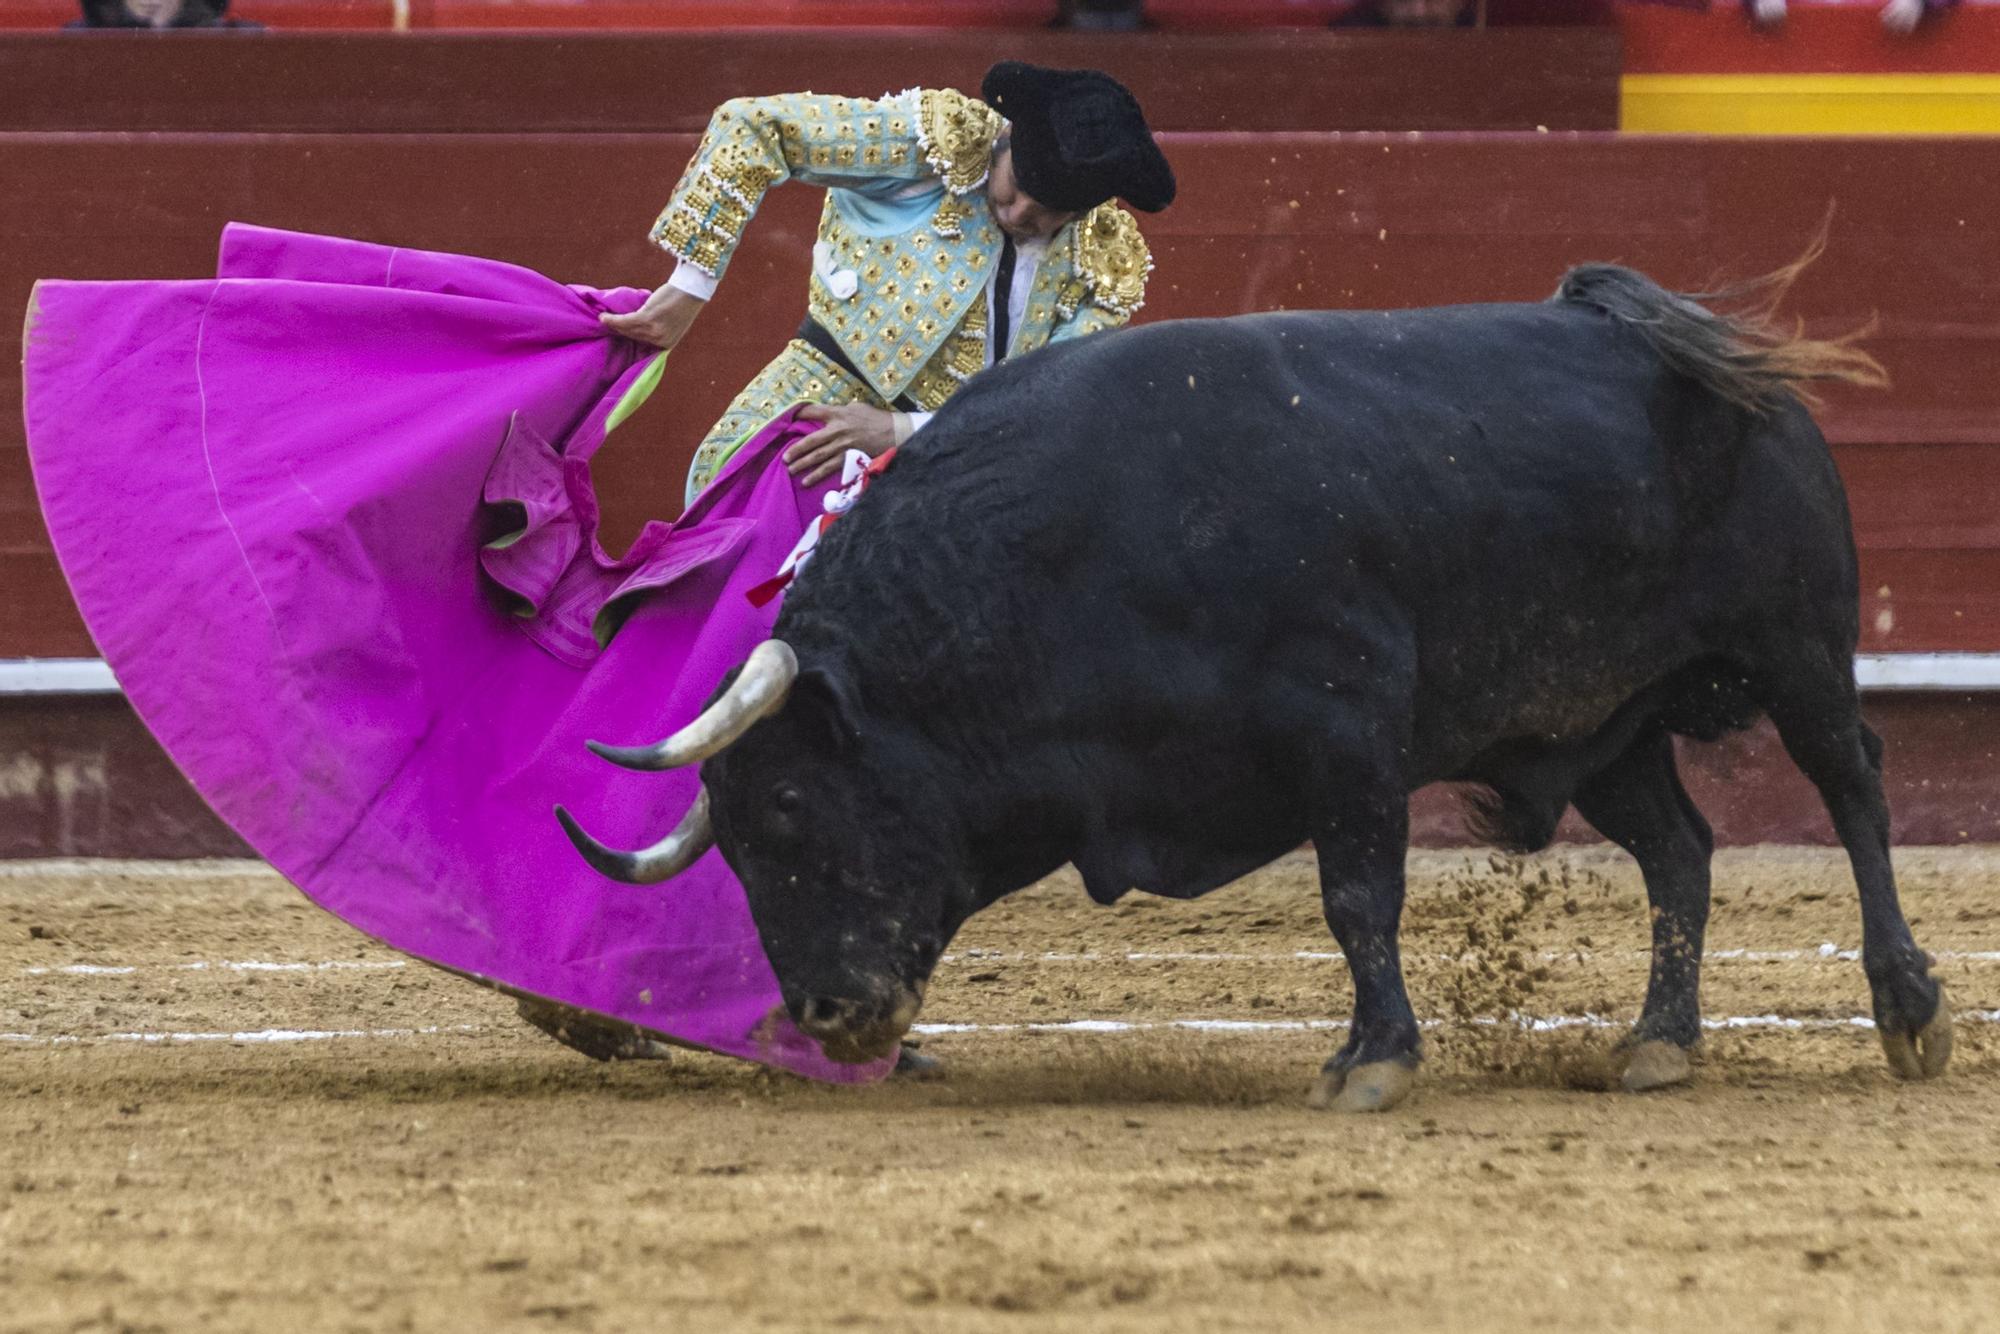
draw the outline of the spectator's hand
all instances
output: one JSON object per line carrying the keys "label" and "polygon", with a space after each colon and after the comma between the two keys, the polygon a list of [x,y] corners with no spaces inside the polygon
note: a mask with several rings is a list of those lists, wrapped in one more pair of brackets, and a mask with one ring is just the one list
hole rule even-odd
{"label": "spectator's hand", "polygon": [[602,324],[626,338],[670,350],[681,340],[706,303],[693,295],[668,285],[663,285],[652,293],[638,310],[624,315],[606,313],[599,316]]}
{"label": "spectator's hand", "polygon": [[799,408],[799,418],[823,424],[819,430],[794,442],[783,454],[787,468],[802,486],[812,486],[836,473],[848,449],[858,449],[874,459],[894,445],[892,412],[860,404],[831,406],[807,405]]}
{"label": "spectator's hand", "polygon": [[1748,0],[1748,9],[1753,23],[1760,28],[1774,28],[1784,23],[1787,16],[1786,0]]}
{"label": "spectator's hand", "polygon": [[1925,10],[1924,0],[1890,0],[1880,11],[1881,22],[1888,31],[1898,35],[1907,35],[1914,31],[1924,16]]}

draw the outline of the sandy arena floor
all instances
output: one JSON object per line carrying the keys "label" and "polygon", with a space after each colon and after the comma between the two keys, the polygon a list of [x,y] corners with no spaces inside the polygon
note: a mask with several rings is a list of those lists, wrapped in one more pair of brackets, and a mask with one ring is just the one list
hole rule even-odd
{"label": "sandy arena floor", "polygon": [[1305,1027],[1346,1016],[1349,982],[1318,916],[1310,862],[1293,858],[1198,904],[1140,900],[1101,910],[1059,878],[973,922],[931,988],[926,1049],[950,1062],[944,1081],[836,1092],[704,1056],[605,1068],[560,1049],[514,1020],[510,1002],[372,946],[257,866],[0,865],[0,1330],[464,1329],[1365,1330],[1994,1330],[2000,1313],[2000,849],[1909,850],[1899,857],[1905,901],[1963,1016],[1948,1077],[1919,1087],[1893,1081],[1866,1027],[1854,894],[1843,861],[1822,852],[1759,850],[1721,857],[1705,1001],[1710,1018],[1751,1021],[1712,1033],[1693,1088],[1639,1097],[1591,1090],[1604,1029],[1524,1032],[1505,1015],[1632,1017],[1643,990],[1644,900],[1625,859],[1594,849],[1489,866],[1485,853],[1417,856],[1404,942],[1418,1011],[1439,1020],[1416,1096],[1391,1115],[1351,1119],[1306,1110],[1302,1095],[1339,1034]]}

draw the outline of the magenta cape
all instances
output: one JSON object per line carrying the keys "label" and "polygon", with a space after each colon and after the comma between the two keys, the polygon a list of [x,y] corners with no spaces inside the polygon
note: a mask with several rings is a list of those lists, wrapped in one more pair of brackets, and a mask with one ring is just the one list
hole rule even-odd
{"label": "magenta cape", "polygon": [[676,824],[697,792],[696,773],[629,774],[587,753],[583,741],[650,742],[695,717],[723,675],[768,634],[778,607],[752,608],[743,591],[776,573],[825,492],[799,490],[777,457],[801,429],[786,415],[758,435],[679,522],[650,525],[617,562],[599,548],[587,458],[659,377],[660,359],[601,328],[598,313],[635,309],[644,292],[567,287],[509,264],[238,226],[225,231],[216,281],[40,284],[25,335],[25,407],[31,460],[54,545],[91,632],[139,715],[222,818],[320,905],[394,949],[507,987],[632,1022],[688,1043],[830,1080],[872,1079],[887,1068],[835,1066],[786,1021],[739,884],[715,851],[669,885],[639,888],[607,882],[579,860],[550,813],[560,799],[607,842],[648,844]]}

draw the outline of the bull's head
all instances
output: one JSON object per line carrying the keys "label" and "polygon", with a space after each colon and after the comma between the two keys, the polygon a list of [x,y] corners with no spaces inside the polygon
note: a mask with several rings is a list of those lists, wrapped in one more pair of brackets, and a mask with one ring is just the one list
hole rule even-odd
{"label": "bull's head", "polygon": [[[759,646],[698,719],[655,747],[621,748],[589,743],[596,753],[632,769],[659,770],[701,762],[703,791],[678,828],[653,847],[637,852],[614,851],[590,838],[560,806],[556,811],[571,839],[594,867],[615,879],[643,884],[669,879],[716,845],[743,884],[754,921],[794,1022],[834,1060],[861,1064],[890,1053],[916,1017],[930,973],[949,938],[974,908],[943,783],[935,781],[922,740],[885,721],[862,730],[843,684],[829,671],[799,665],[790,646],[774,639]],[[897,775],[893,788],[880,781],[882,772]]]}

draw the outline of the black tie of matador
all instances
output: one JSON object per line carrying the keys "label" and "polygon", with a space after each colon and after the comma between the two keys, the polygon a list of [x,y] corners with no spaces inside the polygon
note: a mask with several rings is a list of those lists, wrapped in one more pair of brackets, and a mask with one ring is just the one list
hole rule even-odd
{"label": "black tie of matador", "polygon": [[1016,259],[1015,243],[1011,236],[1006,236],[997,266],[994,287],[994,309],[992,323],[994,333],[993,360],[996,364],[1007,355],[1010,338],[1010,317],[1011,295]]}

